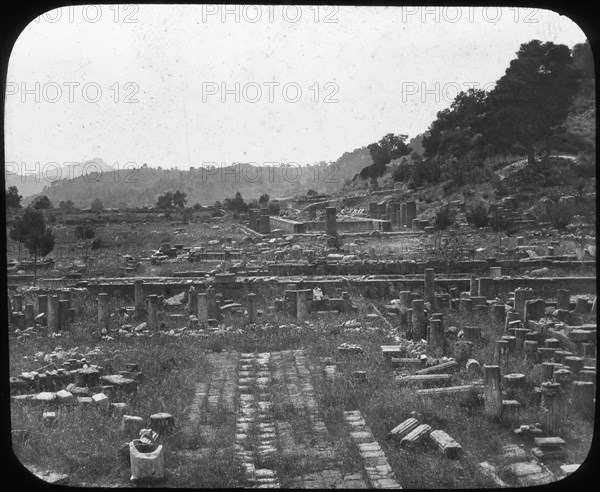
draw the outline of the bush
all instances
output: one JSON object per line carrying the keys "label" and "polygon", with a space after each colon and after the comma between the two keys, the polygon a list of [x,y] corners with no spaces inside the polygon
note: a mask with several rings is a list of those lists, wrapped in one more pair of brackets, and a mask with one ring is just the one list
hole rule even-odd
{"label": "bush", "polygon": [[547,212],[547,216],[549,221],[554,228],[559,229],[565,229],[570,223],[573,218],[573,213],[566,207],[564,205],[556,204],[556,205],[548,207]]}
{"label": "bush", "polygon": [[94,238],[96,234],[95,228],[89,223],[80,224],[75,227],[75,234],[76,238],[81,240],[90,239]]}
{"label": "bush", "polygon": [[514,222],[508,217],[504,214],[496,210],[489,212],[488,222],[490,226],[494,231],[498,233],[503,232],[509,235],[516,233],[517,228]]}
{"label": "bush", "polygon": [[488,214],[487,208],[484,203],[476,203],[468,208],[466,215],[466,219],[468,223],[478,228],[486,227],[489,223]]}
{"label": "bush", "polygon": [[455,214],[452,208],[448,205],[447,205],[440,208],[436,213],[434,223],[435,228],[440,230],[444,230],[454,223],[455,219]]}
{"label": "bush", "polygon": [[102,247],[103,244],[101,238],[98,237],[94,239],[91,244],[91,248],[92,250],[96,250]]}
{"label": "bush", "polygon": [[337,250],[340,250],[343,244],[343,239],[337,232],[334,234],[329,236],[326,241],[327,245],[328,246]]}

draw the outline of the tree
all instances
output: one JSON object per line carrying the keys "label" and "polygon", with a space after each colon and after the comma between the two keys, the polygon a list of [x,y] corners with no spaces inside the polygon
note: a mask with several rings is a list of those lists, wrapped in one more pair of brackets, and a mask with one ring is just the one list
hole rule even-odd
{"label": "tree", "polygon": [[21,204],[22,196],[18,194],[18,190],[16,186],[11,186],[6,190],[5,197],[6,208],[21,208]]}
{"label": "tree", "polygon": [[279,202],[275,200],[275,201],[270,202],[267,208],[268,212],[269,215],[278,216],[280,212],[280,206]]}
{"label": "tree", "polygon": [[268,202],[270,198],[269,194],[265,193],[266,194],[262,194],[259,198],[259,205],[266,205]]}
{"label": "tree", "polygon": [[375,180],[383,175],[387,165],[392,160],[408,154],[413,150],[404,143],[408,137],[407,135],[396,135],[389,133],[378,142],[370,144],[368,148],[373,164],[362,169],[359,176],[363,179],[369,177],[373,180]]}
{"label": "tree", "polygon": [[173,207],[172,203],[173,197],[173,193],[169,191],[158,197],[156,205],[156,208],[161,209],[169,209]]}
{"label": "tree", "polygon": [[38,256],[46,256],[53,250],[55,242],[54,234],[51,228],[47,227],[45,221],[43,213],[37,210],[32,207],[28,207],[22,216],[14,222],[10,232],[11,238],[14,238],[25,245],[30,254],[34,256],[34,286],[37,278],[37,260]]}
{"label": "tree", "polygon": [[54,207],[53,206],[47,195],[38,195],[32,202],[30,206],[34,209],[38,210],[45,209],[51,209]]}
{"label": "tree", "polygon": [[537,141],[552,134],[554,127],[565,119],[578,86],[577,76],[578,70],[574,65],[571,53],[567,46],[549,42],[543,43],[537,39],[521,45],[516,59],[512,60],[509,67],[488,96],[490,107],[485,117],[489,144],[499,151],[509,150],[517,143],[524,147],[530,164],[535,163],[535,146]]}
{"label": "tree", "polygon": [[71,200],[67,200],[65,201],[60,201],[58,205],[59,208],[64,211],[70,211],[74,209],[74,202]]}
{"label": "tree", "polygon": [[437,113],[437,119],[433,121],[423,138],[422,142],[425,157],[431,157],[437,155],[459,157],[474,149],[481,148],[483,141],[481,140],[484,122],[483,118],[487,107],[487,95],[485,91],[480,89],[470,89],[465,92],[460,92],[456,97],[449,108]]}
{"label": "tree", "polygon": [[178,190],[173,193],[172,198],[172,206],[180,208],[184,208],[187,202],[187,194]]}
{"label": "tree", "polygon": [[91,210],[96,212],[101,211],[104,209],[104,206],[102,202],[99,198],[96,198],[91,204]]}

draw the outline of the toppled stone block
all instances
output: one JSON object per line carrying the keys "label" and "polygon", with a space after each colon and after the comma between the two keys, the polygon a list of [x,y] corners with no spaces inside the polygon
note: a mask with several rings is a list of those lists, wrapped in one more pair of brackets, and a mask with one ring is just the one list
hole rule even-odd
{"label": "toppled stone block", "polygon": [[116,389],[125,393],[135,393],[137,390],[138,383],[134,380],[123,376],[118,374],[113,374],[100,377],[100,380],[104,383],[108,385],[114,386]]}
{"label": "toppled stone block", "polygon": [[70,391],[64,390],[58,390],[60,391],[56,392],[56,396],[57,400],[60,404],[67,405],[75,404],[75,396]]}
{"label": "toppled stone block", "polygon": [[103,393],[98,393],[93,395],[92,394],[92,399],[101,411],[106,412],[108,412],[110,403],[108,396]]}
{"label": "toppled stone block", "polygon": [[138,436],[140,431],[144,425],[144,421],[142,417],[129,415],[123,415],[121,425],[121,430],[127,437],[131,437]]}
{"label": "toppled stone block", "polygon": [[453,459],[458,459],[462,453],[462,448],[458,442],[457,442],[443,430],[433,430],[429,435],[433,442],[438,448],[446,458]]}
{"label": "toppled stone block", "polygon": [[403,438],[409,433],[417,427],[420,423],[414,418],[408,418],[396,427],[390,431],[390,437],[401,440]]}
{"label": "toppled stone block", "polygon": [[401,439],[400,444],[402,446],[408,446],[413,445],[421,441],[428,436],[432,429],[428,424],[420,424],[414,429],[408,433],[405,437]]}

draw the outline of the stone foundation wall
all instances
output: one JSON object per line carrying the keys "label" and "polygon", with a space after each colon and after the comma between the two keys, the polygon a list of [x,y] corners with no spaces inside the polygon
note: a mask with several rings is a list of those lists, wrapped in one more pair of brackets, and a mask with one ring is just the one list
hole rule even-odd
{"label": "stone foundation wall", "polygon": [[[280,217],[270,216],[270,222],[271,230],[280,229],[286,232],[293,233],[302,233],[306,232],[305,223],[284,218]],[[323,223],[323,231],[324,229],[324,221]]]}

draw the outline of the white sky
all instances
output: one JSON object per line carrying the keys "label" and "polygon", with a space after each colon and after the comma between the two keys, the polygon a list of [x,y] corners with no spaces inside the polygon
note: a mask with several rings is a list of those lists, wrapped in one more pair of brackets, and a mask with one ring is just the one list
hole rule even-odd
{"label": "white sky", "polygon": [[[57,9],[31,23],[16,41],[8,67],[5,124],[6,161],[22,164],[80,162],[99,156],[109,164],[129,162],[184,169],[210,162],[292,162],[303,164],[337,159],[341,154],[380,139],[385,133],[404,133],[412,137],[426,130],[438,111],[449,106],[459,87],[467,89],[469,83],[491,84],[502,75],[521,44],[533,39],[570,45],[585,41],[585,33],[569,19],[547,10],[532,9],[460,8],[338,7],[260,7],[261,19],[251,22],[258,14],[254,7],[238,10],[223,17],[224,6],[163,5],[117,6],[103,5]],[[240,102],[235,102],[235,83],[239,83]],[[222,87],[232,91],[222,100]]]}

